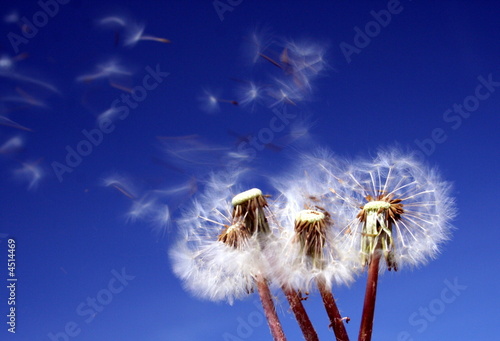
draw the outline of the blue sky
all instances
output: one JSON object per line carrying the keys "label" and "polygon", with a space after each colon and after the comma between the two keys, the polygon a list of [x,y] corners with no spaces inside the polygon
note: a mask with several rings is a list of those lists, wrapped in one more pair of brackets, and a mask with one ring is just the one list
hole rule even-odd
{"label": "blue sky", "polygon": [[[217,10],[212,1],[106,1],[22,1],[2,6],[0,49],[0,258],[7,259],[8,239],[16,240],[16,334],[7,331],[8,297],[6,260],[0,268],[1,340],[271,340],[255,295],[232,305],[202,301],[187,294],[172,272],[168,250],[177,237],[175,219],[211,170],[221,170],[246,138],[264,136],[277,107],[294,117],[284,130],[275,132],[268,147],[255,151],[255,157],[244,161],[257,174],[247,185],[269,188],[264,176],[282,172],[293,160],[294,151],[326,147],[341,156],[371,155],[380,147],[396,144],[419,151],[422,159],[441,170],[443,178],[453,183],[458,210],[452,241],[444,245],[441,256],[423,268],[383,274],[380,279],[373,340],[492,340],[497,330],[498,233],[495,198],[498,191],[500,86],[499,5],[493,1],[365,1],[352,2],[307,1],[221,1]],[[261,38],[268,54],[280,54],[280,43],[290,40],[324,53],[325,67],[298,103],[259,103],[237,106],[222,101],[208,111],[209,94],[222,99],[243,101],[237,89],[249,81],[274,82],[282,73],[272,63],[256,56],[252,35]],[[334,289],[341,311],[352,319],[346,327],[353,340],[357,335],[364,291],[364,276],[351,286]],[[332,338],[319,296],[313,292],[306,305],[321,339]],[[289,341],[302,338],[282,296],[278,295],[278,308]],[[131,41],[128,32],[137,33],[143,24],[146,39]],[[97,78],[97,71],[114,66],[115,73]],[[125,99],[133,89],[136,100]]]}

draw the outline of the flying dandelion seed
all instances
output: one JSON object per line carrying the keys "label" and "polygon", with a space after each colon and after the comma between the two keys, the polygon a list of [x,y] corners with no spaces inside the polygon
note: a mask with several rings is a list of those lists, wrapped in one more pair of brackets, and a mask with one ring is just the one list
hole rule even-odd
{"label": "flying dandelion seed", "polygon": [[104,25],[115,25],[123,27],[125,27],[127,24],[125,19],[117,16],[109,16],[99,20],[99,24]]}
{"label": "flying dandelion seed", "polygon": [[33,130],[22,125],[2,115],[1,117],[0,115],[0,125],[6,126],[9,127],[30,132],[33,132]]}
{"label": "flying dandelion seed", "polygon": [[75,79],[79,82],[90,82],[102,78],[109,78],[115,76],[132,76],[133,74],[132,72],[126,69],[122,66],[115,60],[112,60],[102,64],[97,65],[97,71],[93,73],[79,76]]}
{"label": "flying dandelion seed", "polygon": [[252,63],[256,63],[259,59],[263,58],[261,56],[274,42],[273,35],[268,28],[258,28],[245,38],[246,43],[244,47],[246,54],[251,57]]}
{"label": "flying dandelion seed", "polygon": [[140,198],[134,199],[132,205],[131,209],[127,212],[127,216],[130,221],[133,222],[137,221],[138,219],[146,221],[150,220],[150,217],[155,216],[158,214],[157,210],[158,206],[156,197],[152,196],[148,193]]}
{"label": "flying dandelion seed", "polygon": [[304,78],[309,78],[318,76],[327,66],[324,56],[326,52],[323,46],[315,44],[309,42],[300,44],[289,40],[285,45],[286,54],[284,56],[286,60],[287,69],[289,72],[297,77]]}
{"label": "flying dandelion seed", "polygon": [[236,89],[237,98],[240,100],[236,101],[243,106],[252,105],[253,110],[256,103],[263,103],[263,97],[265,93],[265,86],[261,85],[258,85],[254,82],[248,81],[234,80],[242,84],[244,84]]}
{"label": "flying dandelion seed", "polygon": [[4,70],[0,70],[0,77],[8,78],[10,79],[19,81],[36,85],[52,92],[55,93],[60,94],[59,90],[52,85],[46,82],[39,80],[35,78],[26,76],[18,73],[6,71]]}
{"label": "flying dandelion seed", "polygon": [[146,40],[159,42],[164,43],[172,43],[169,39],[158,37],[148,35],[144,35],[145,26],[137,24],[132,24],[127,27],[126,32],[126,37],[124,43],[125,46],[133,46],[141,40]]}
{"label": "flying dandelion seed", "polygon": [[0,102],[5,103],[13,103],[24,104],[28,105],[23,107],[27,108],[32,107],[34,106],[39,107],[46,107],[46,104],[33,98],[34,97],[28,97],[29,95],[25,94],[28,96],[12,96],[0,97]]}
{"label": "flying dandelion seed", "polygon": [[111,82],[110,80],[110,86],[128,93],[133,93],[133,89],[123,84],[122,84],[115,82]]}
{"label": "flying dandelion seed", "polygon": [[12,57],[7,56],[9,55],[2,55],[0,58],[0,70],[7,71],[13,71],[17,62],[25,59],[29,57],[28,53],[24,52]]}
{"label": "flying dandelion seed", "polygon": [[[154,41],[164,43],[171,43],[170,39],[148,35],[144,35],[145,25],[135,23],[130,20],[121,17],[115,16],[110,16],[99,20],[98,24],[100,25],[112,27],[116,29],[124,30],[125,39],[122,45],[131,47],[141,40],[146,41]],[[120,34],[119,31],[115,31],[115,46],[119,42],[119,38]]]}
{"label": "flying dandelion seed", "polygon": [[123,195],[130,199],[134,200],[137,196],[135,193],[137,192],[129,179],[123,176],[118,175],[114,175],[106,178],[102,181],[103,186],[113,188]]}
{"label": "flying dandelion seed", "polygon": [[[23,98],[26,104],[27,103],[33,106],[44,107],[46,107],[46,104],[38,100],[31,95],[26,91],[21,88],[22,87],[17,86],[15,89],[17,93],[21,96],[22,100]],[[0,99],[1,102],[3,100],[1,99]]]}
{"label": "flying dandelion seed", "polygon": [[9,139],[3,143],[0,147],[0,154],[10,154],[15,153],[19,151],[23,148],[24,144],[24,139],[20,136],[14,136]]}
{"label": "flying dandelion seed", "polygon": [[262,53],[258,53],[259,57],[260,57],[267,61],[273,65],[283,70],[284,70],[284,68],[281,64],[270,57]]}
{"label": "flying dandelion seed", "polygon": [[273,107],[279,104],[287,104],[297,106],[296,102],[302,100],[303,96],[298,92],[294,89],[291,88],[280,80],[276,80],[279,86],[275,88],[269,89],[267,92],[268,96],[276,100],[269,107]]}
{"label": "flying dandelion seed", "polygon": [[223,162],[225,157],[229,151],[229,148],[210,144],[204,141],[198,135],[191,135],[184,138],[179,138],[161,139],[161,148],[167,158],[166,165],[173,164],[179,169],[183,169],[187,168],[196,169],[201,166],[209,166],[214,167],[223,165]]}
{"label": "flying dandelion seed", "polygon": [[41,159],[34,162],[25,162],[21,163],[21,167],[14,170],[13,172],[15,177],[22,181],[26,181],[28,184],[28,190],[35,189],[38,185],[45,174],[40,163],[41,163]]}
{"label": "flying dandelion seed", "polygon": [[14,63],[13,59],[5,55],[4,54],[1,58],[0,56],[0,69],[6,71],[7,71],[13,68],[14,64]]}
{"label": "flying dandelion seed", "polygon": [[118,108],[109,108],[97,116],[97,120],[98,124],[100,124],[106,120],[113,121],[117,118],[117,114],[120,112]]}
{"label": "flying dandelion seed", "polygon": [[6,14],[3,18],[3,20],[5,23],[12,24],[18,23],[20,19],[17,11],[13,11],[8,14]]}
{"label": "flying dandelion seed", "polygon": [[210,113],[219,111],[220,109],[220,104],[223,103],[231,104],[235,106],[239,106],[239,102],[235,100],[230,100],[221,98],[213,94],[208,91],[204,91],[204,95],[198,98],[201,104],[201,109],[205,111]]}

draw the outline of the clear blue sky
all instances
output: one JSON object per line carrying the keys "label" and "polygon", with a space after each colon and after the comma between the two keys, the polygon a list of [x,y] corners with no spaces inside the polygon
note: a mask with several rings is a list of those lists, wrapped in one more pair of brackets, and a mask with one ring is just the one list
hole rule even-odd
{"label": "clear blue sky", "polygon": [[[380,280],[373,340],[494,340],[498,331],[498,204],[500,81],[500,7],[496,1],[360,1],[355,3],[326,1],[219,1],[230,7],[217,11],[211,1],[47,1],[4,4],[0,10],[0,260],[0,335],[2,340],[52,340],[92,340],[152,341],[171,340],[271,340],[255,295],[231,305],[201,301],[187,294],[172,272],[168,252],[177,235],[175,218],[209,170],[221,169],[245,137],[262,135],[275,112],[263,103],[246,106],[220,102],[218,110],[206,110],[207,91],[225,99],[241,101],[237,89],[249,81],[272,82],[281,76],[280,70],[261,57],[253,64],[251,35],[257,33],[270,39],[269,53],[280,53],[279,42],[291,40],[325,50],[324,59],[328,64],[305,97],[286,107],[296,120],[273,136],[271,143],[247,163],[259,176],[283,171],[294,149],[322,145],[343,156],[372,155],[378,147],[396,144],[418,150],[429,165],[438,166],[446,180],[453,182],[459,211],[452,240],[443,247],[441,257],[417,270],[383,274]],[[352,319],[346,330],[356,340],[364,290],[364,277],[350,287],[335,290],[341,312]],[[16,335],[8,333],[7,245],[9,237],[16,241]],[[332,339],[318,294],[313,293],[305,304],[322,340]],[[282,296],[278,295],[278,308],[289,340],[301,340],[301,334]],[[138,25],[144,25],[144,35],[169,39],[171,44],[155,40],[131,41],[126,32],[137,33]],[[288,144],[304,121],[310,122],[308,138]],[[109,77],[96,78],[99,66],[112,64],[121,68]],[[166,225],[159,215],[168,206],[171,218]],[[263,177],[247,184],[268,189]],[[136,101],[126,102],[127,89],[135,89]],[[82,155],[67,156],[79,147]]]}

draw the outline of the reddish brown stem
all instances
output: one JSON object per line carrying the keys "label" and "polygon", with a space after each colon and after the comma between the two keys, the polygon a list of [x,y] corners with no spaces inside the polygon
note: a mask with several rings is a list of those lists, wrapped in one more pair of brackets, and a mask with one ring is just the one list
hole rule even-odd
{"label": "reddish brown stem", "polygon": [[372,336],[376,297],[377,289],[379,267],[380,255],[381,254],[375,253],[372,256],[369,266],[367,282],[362,316],[358,341],[370,341]]}
{"label": "reddish brown stem", "polygon": [[286,341],[286,339],[274,305],[269,287],[266,281],[261,275],[255,277],[256,282],[259,294],[263,307],[270,329],[272,336],[275,341]]}
{"label": "reddish brown stem", "polygon": [[299,294],[295,290],[284,287],[283,286],[283,290],[289,302],[291,308],[301,329],[303,334],[306,341],[320,341],[315,330],[304,307],[302,303],[302,299]]}
{"label": "reddish brown stem", "polygon": [[344,325],[342,317],[336,304],[335,299],[331,291],[327,289],[324,280],[318,279],[317,284],[327,313],[337,341],[349,341],[348,335]]}

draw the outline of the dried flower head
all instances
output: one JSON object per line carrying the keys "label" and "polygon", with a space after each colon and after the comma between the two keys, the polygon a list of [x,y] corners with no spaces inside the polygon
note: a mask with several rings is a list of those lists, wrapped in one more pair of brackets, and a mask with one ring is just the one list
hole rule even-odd
{"label": "dried flower head", "polygon": [[367,266],[369,262],[367,255],[371,255],[375,253],[377,249],[382,249],[389,270],[393,269],[397,272],[397,264],[394,258],[394,242],[392,236],[393,225],[399,220],[404,212],[403,207],[401,203],[402,199],[391,199],[392,195],[389,196],[381,194],[374,198],[370,195],[366,196],[367,203],[361,209],[357,216],[358,220],[364,225],[361,239],[362,263]]}
{"label": "dried flower head", "polygon": [[236,195],[232,200],[233,210],[232,215],[234,223],[241,225],[245,229],[247,230],[249,235],[252,235],[256,233],[265,235],[270,233],[270,230],[266,215],[264,210],[268,205],[266,200],[261,191],[261,190],[254,188]]}
{"label": "dried flower head", "polygon": [[310,257],[311,257],[314,266],[318,268],[323,268],[323,251],[326,241],[326,230],[329,226],[329,217],[323,213],[315,210],[303,210],[297,213],[295,220],[295,237],[294,241],[300,243],[302,253]]}

